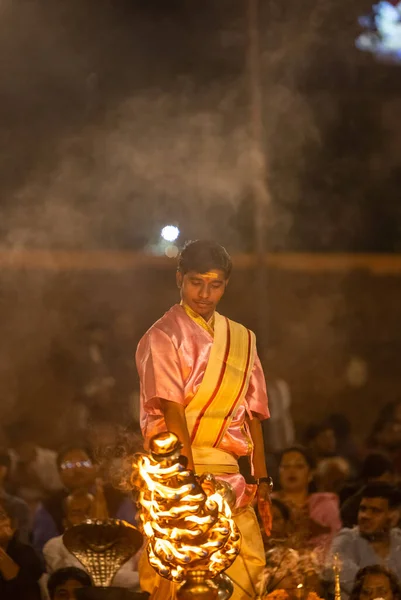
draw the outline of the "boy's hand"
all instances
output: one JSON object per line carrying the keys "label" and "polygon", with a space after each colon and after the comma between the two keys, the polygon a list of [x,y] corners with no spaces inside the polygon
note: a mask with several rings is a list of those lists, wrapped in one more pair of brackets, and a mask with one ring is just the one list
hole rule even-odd
{"label": "boy's hand", "polygon": [[271,506],[270,489],[270,485],[266,482],[261,482],[258,487],[257,496],[258,512],[263,524],[264,530],[267,536],[270,536],[272,527],[272,515]]}

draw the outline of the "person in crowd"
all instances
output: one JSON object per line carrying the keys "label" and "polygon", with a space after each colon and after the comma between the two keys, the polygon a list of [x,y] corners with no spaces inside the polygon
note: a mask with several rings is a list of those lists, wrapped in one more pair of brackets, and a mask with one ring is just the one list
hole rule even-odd
{"label": "person in crowd", "polygon": [[12,466],[11,477],[14,489],[16,494],[27,502],[34,512],[39,502],[48,494],[61,489],[62,485],[56,464],[57,454],[53,450],[39,446],[32,437],[32,423],[28,419],[21,420],[9,426],[8,431],[10,442],[16,456],[16,464]]}
{"label": "person in crowd", "polygon": [[284,380],[280,378],[274,378],[271,372],[267,384],[267,388],[271,417],[262,422],[263,433],[266,441],[266,452],[268,452],[267,459],[271,453],[277,454],[287,447],[295,444],[295,429],[291,411],[291,402],[292,402],[290,389],[288,383]]}
{"label": "person in crowd", "polygon": [[395,484],[395,469],[392,461],[385,455],[378,452],[367,455],[363,463],[360,475],[360,480],[343,488],[340,493],[341,516],[343,527],[351,528],[357,525],[359,505],[360,505],[362,490],[367,483],[382,482],[391,484]]}
{"label": "person in crowd", "polygon": [[39,581],[42,575],[43,571],[40,560],[32,547],[19,541],[13,522],[3,505],[0,505],[0,596],[1,600],[40,600],[41,597],[40,592]]}
{"label": "person in crowd", "polygon": [[350,595],[350,600],[373,600],[379,598],[386,600],[401,600],[401,588],[400,583],[396,575],[392,571],[381,565],[372,565],[360,569],[356,575],[355,582]]}
{"label": "person in crowd", "polygon": [[77,597],[75,593],[77,589],[93,586],[90,576],[80,568],[74,567],[67,567],[58,570],[51,574],[47,583],[47,587],[50,600],[77,600]]}
{"label": "person in crowd", "polygon": [[351,593],[358,570],[367,566],[380,564],[392,569],[399,578],[401,574],[401,530],[393,526],[398,522],[400,501],[399,494],[393,486],[385,483],[371,483],[364,488],[358,514],[358,527],[351,529],[345,528],[340,531],[333,541],[327,564],[328,570],[332,566],[333,558],[337,553],[340,559],[341,567],[340,580],[345,599]]}
{"label": "person in crowd", "polygon": [[268,594],[275,589],[285,589],[292,598],[298,585],[302,584],[306,588],[316,591],[320,590],[319,573],[319,564],[313,554],[306,549],[292,547],[292,539],[291,534],[294,530],[291,520],[291,512],[287,505],[276,498],[272,498],[272,529],[270,537],[264,536],[266,555],[266,586]]}
{"label": "person in crowd", "polygon": [[84,334],[85,338],[81,347],[80,367],[79,367],[82,385],[81,390],[81,397],[82,401],[87,408],[91,417],[99,410],[104,410],[110,403],[111,395],[115,389],[116,385],[116,380],[113,373],[110,333],[109,327],[106,324],[99,321],[95,321],[88,324],[85,328]]}
{"label": "person in crowd", "polygon": [[333,428],[327,421],[317,424],[311,424],[306,430],[304,435],[305,445],[309,453],[317,465],[320,460],[337,455],[336,454],[336,440]]}
{"label": "person in crowd", "polygon": [[266,539],[272,544],[276,544],[282,541],[286,541],[289,537],[291,526],[291,514],[288,506],[278,499],[273,497],[271,501],[272,507],[271,506],[272,514],[272,526],[271,535]]}
{"label": "person in crowd", "polygon": [[[81,523],[93,516],[95,497],[84,491],[77,490],[68,496],[63,503],[64,509],[64,516],[63,523],[65,529]],[[69,567],[83,567],[76,557],[71,554],[64,544],[62,534],[48,541],[43,548],[43,555],[45,560],[47,573],[51,574],[62,568]],[[114,586],[135,589],[138,585],[139,579],[137,565],[138,561],[135,555],[119,569],[114,578],[112,585]]]}
{"label": "person in crowd", "polygon": [[320,461],[317,467],[315,475],[318,489],[317,491],[333,493],[338,495],[339,493],[346,483],[350,476],[351,470],[350,466],[347,460],[346,460],[340,456],[333,456],[335,457],[326,458]]}
{"label": "person in crowd", "polygon": [[133,524],[135,520],[135,508],[131,499],[108,484],[104,484],[98,476],[98,469],[89,450],[80,444],[75,444],[61,450],[57,458],[57,463],[64,488],[50,496],[41,504],[35,514],[33,526],[33,542],[36,549],[41,552],[45,543],[52,538],[56,537],[63,532],[63,523],[64,513],[63,504],[65,499],[73,492],[79,490],[94,494],[96,510],[106,512],[111,517],[121,519]]}
{"label": "person in crowd", "polygon": [[280,491],[273,495],[282,501],[290,510],[293,529],[292,543],[294,547],[315,549],[322,560],[330,544],[333,537],[341,528],[338,500],[336,494],[326,493],[310,493],[310,487],[313,480],[314,462],[304,448],[295,446],[285,450],[281,455],[279,466],[279,473]]}
{"label": "person in crowd", "polygon": [[328,416],[326,421],[333,431],[336,439],[336,454],[349,462],[352,474],[355,474],[359,472],[361,464],[361,450],[353,436],[351,423],[347,417],[340,413],[334,413]]}
{"label": "person in crowd", "polygon": [[397,474],[401,475],[401,401],[387,403],[380,411],[378,416],[374,424],[367,442],[368,447],[372,450],[384,452],[389,455],[394,465]]}
{"label": "person in crowd", "polygon": [[18,539],[24,543],[28,543],[30,534],[31,526],[30,512],[27,504],[21,499],[6,492],[6,483],[10,472],[11,464],[11,459],[7,450],[0,450],[0,503],[4,506],[12,521],[16,526]]}

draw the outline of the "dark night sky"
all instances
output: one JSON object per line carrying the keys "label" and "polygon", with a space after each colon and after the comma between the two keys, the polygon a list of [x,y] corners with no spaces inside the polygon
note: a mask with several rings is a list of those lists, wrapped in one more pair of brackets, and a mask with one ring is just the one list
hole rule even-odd
{"label": "dark night sky", "polygon": [[[0,163],[2,214],[0,233],[4,244],[11,246],[96,247],[136,248],[156,239],[161,224],[178,221],[185,237],[215,236],[237,249],[252,249],[252,205],[249,194],[249,172],[246,167],[248,100],[245,75],[245,0],[51,0],[8,0],[2,4],[0,43],[0,120],[3,152]],[[268,245],[277,250],[399,251],[401,223],[401,128],[399,114],[401,91],[401,66],[380,65],[354,49],[358,15],[369,7],[368,1],[261,0],[262,79],[266,138],[273,203],[269,215]]]}

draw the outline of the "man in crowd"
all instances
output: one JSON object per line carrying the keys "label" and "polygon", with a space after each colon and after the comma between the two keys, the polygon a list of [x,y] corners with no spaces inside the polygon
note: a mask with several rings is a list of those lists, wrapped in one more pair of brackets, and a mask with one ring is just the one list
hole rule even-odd
{"label": "man in crowd", "polygon": [[342,529],[333,541],[329,560],[327,564],[328,572],[332,572],[333,557],[338,554],[340,559],[341,567],[341,586],[343,598],[347,598],[351,592],[358,569],[371,565],[381,564],[389,568],[401,578],[401,530],[395,527],[399,517],[399,494],[393,486],[385,483],[371,483],[364,488],[362,492],[358,515],[358,527],[351,529],[346,528]]}
{"label": "man in crowd", "polygon": [[59,536],[63,532],[64,506],[64,501],[72,492],[79,491],[93,494],[95,498],[95,513],[107,513],[111,517],[125,520],[133,524],[135,520],[135,509],[132,500],[111,486],[102,482],[98,476],[98,469],[89,450],[82,445],[77,444],[63,449],[58,455],[57,460],[59,472],[64,488],[50,496],[39,507],[34,517],[33,532],[33,542],[36,549],[41,552],[45,543],[52,538]]}
{"label": "man in crowd", "polygon": [[26,543],[29,541],[30,525],[30,515],[28,505],[21,499],[6,492],[6,484],[9,474],[11,466],[11,461],[9,453],[5,450],[0,450],[0,503],[4,506],[12,521],[14,522],[17,529],[17,534],[20,541]]}
{"label": "man in crowd", "polygon": [[[181,296],[181,303],[174,306],[152,326],[139,343],[136,359],[141,385],[141,424],[146,446],[152,436],[166,429],[176,434],[183,446],[183,455],[187,458],[189,468],[199,474],[211,472],[227,481],[234,487],[237,497],[235,520],[242,534],[241,554],[228,572],[234,582],[233,600],[254,596],[263,574],[265,560],[263,544],[257,520],[251,504],[257,493],[259,513],[266,530],[270,533],[270,490],[265,460],[261,421],[269,416],[264,375],[256,351],[254,334],[240,324],[233,322],[217,313],[216,308],[226,289],[232,270],[231,258],[224,248],[215,243],[200,240],[187,244],[180,255],[176,279]],[[152,578],[152,572],[146,571],[145,558],[140,565],[141,586],[158,598],[168,599],[174,593],[171,588],[162,588],[168,583]],[[253,485],[248,485],[240,473],[238,459],[246,456],[252,461]]]}
{"label": "man in crowd", "polygon": [[357,524],[359,507],[364,486],[370,483],[383,482],[391,484],[395,484],[395,469],[393,463],[385,454],[378,452],[368,454],[363,463],[360,475],[360,481],[354,483],[346,486],[340,491],[341,513],[341,519],[344,527],[352,528]]}

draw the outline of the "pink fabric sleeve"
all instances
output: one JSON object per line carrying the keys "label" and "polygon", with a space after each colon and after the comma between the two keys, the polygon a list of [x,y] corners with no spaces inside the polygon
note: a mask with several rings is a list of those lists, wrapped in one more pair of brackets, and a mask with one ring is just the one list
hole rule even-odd
{"label": "pink fabric sleeve", "polygon": [[141,384],[141,400],[143,408],[148,414],[160,414],[161,409],[158,399],[162,399],[175,402],[179,404],[185,404],[184,393],[184,385],[178,352],[170,337],[160,329],[152,328],[142,339],[138,347],[136,355],[136,362]]}
{"label": "pink fabric sleeve", "polygon": [[248,411],[256,414],[260,420],[264,420],[270,417],[265,379],[261,363],[259,357],[256,355],[254,364],[250,379],[248,390],[245,397]]}

